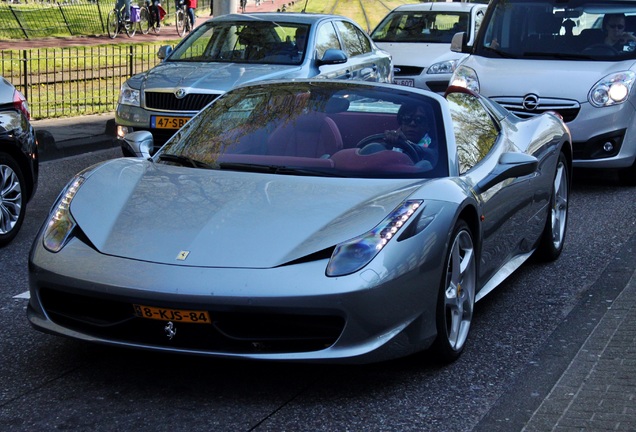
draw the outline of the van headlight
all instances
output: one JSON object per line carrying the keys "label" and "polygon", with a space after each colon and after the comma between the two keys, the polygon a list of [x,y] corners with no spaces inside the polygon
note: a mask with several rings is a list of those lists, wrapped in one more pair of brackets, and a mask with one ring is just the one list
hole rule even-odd
{"label": "van headlight", "polygon": [[593,86],[588,95],[588,99],[591,104],[596,107],[602,107],[620,104],[627,100],[632,89],[633,84],[636,77],[636,73],[628,71],[610,74],[599,81]]}
{"label": "van headlight", "polygon": [[454,72],[456,68],[459,61],[455,59],[453,60],[449,60],[436,63],[432,65],[427,69],[426,74],[449,74]]}
{"label": "van headlight", "polygon": [[451,78],[450,83],[451,86],[457,86],[466,88],[476,93],[479,93],[480,87],[479,81],[475,70],[464,65],[460,65],[454,72]]}

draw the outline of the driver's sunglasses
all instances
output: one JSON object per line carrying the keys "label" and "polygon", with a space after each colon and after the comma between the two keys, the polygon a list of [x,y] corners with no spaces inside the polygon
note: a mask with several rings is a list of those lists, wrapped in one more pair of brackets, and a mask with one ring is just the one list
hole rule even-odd
{"label": "driver's sunglasses", "polygon": [[416,125],[424,125],[426,122],[426,117],[422,115],[402,115],[399,120],[401,124],[410,124],[414,121]]}
{"label": "driver's sunglasses", "polygon": [[612,30],[613,29],[623,30],[625,27],[624,25],[616,24],[609,24],[609,26]]}

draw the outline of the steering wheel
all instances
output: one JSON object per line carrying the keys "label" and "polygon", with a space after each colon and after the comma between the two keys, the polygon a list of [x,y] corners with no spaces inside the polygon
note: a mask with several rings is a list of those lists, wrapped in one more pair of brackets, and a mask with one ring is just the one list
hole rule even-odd
{"label": "steering wheel", "polygon": [[586,54],[597,55],[617,55],[620,53],[612,46],[608,45],[604,43],[598,43],[585,48],[582,52]]}
{"label": "steering wheel", "polygon": [[392,148],[398,148],[411,159],[413,163],[417,163],[421,159],[413,145],[401,137],[398,137],[397,141],[391,144],[386,142],[384,133],[377,134],[371,135],[360,140],[356,146],[358,148],[362,148],[370,144],[374,143],[382,145],[386,150],[392,150]]}

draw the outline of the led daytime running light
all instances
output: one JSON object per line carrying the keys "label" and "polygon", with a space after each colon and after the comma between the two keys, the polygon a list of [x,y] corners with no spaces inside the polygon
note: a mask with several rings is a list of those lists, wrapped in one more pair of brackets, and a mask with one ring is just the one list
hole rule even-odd
{"label": "led daytime running light", "polygon": [[395,209],[391,214],[375,227],[366,233],[360,236],[338,245],[335,249],[327,268],[327,276],[339,276],[352,273],[360,269],[369,263],[388,243],[401,229],[415,213],[422,203],[422,200],[410,200],[405,202]]}
{"label": "led daytime running light", "polygon": [[84,181],[83,177],[76,177],[69,185],[58,200],[57,204],[52,212],[44,233],[43,239],[43,243],[46,249],[52,252],[57,252],[62,249],[68,239],[76,224],[70,212],[70,205],[75,195]]}

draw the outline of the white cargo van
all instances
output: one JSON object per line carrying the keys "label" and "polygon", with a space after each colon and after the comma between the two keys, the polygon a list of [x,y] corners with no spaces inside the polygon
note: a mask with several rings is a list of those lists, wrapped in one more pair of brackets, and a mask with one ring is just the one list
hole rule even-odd
{"label": "white cargo van", "polygon": [[636,91],[635,86],[636,76],[636,1],[612,0],[493,0],[490,4],[474,45],[468,46],[466,35],[459,33],[454,36],[451,46],[452,51],[470,54],[455,71],[450,84],[465,86],[493,99],[521,117],[532,116],[548,110],[560,112],[569,127],[573,136],[574,167],[618,169],[621,182],[631,185],[636,185]]}

